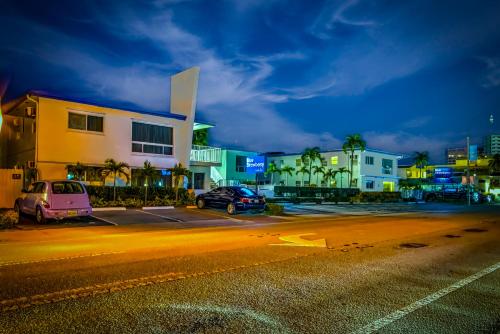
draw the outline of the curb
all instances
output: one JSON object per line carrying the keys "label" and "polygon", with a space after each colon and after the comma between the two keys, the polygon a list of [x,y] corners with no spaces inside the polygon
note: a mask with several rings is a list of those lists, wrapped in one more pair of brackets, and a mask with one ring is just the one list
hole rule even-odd
{"label": "curb", "polygon": [[188,209],[195,209],[198,207],[194,205],[189,205],[185,207]]}
{"label": "curb", "polygon": [[142,210],[155,210],[170,209],[174,209],[174,206],[156,206],[154,207],[142,207]]}
{"label": "curb", "polygon": [[127,209],[124,207],[103,207],[99,208],[92,208],[93,213],[94,212],[107,211],[124,211]]}

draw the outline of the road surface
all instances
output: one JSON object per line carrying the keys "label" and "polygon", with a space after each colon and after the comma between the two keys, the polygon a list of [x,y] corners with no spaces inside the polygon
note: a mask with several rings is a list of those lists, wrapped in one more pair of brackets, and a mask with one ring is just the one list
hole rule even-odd
{"label": "road surface", "polygon": [[[303,216],[283,219],[240,216],[228,219],[218,211],[195,212],[186,220],[172,211],[168,215],[177,219],[144,224],[151,215],[138,212],[131,218],[136,224],[64,228],[46,228],[0,232],[0,333],[288,333],[496,333],[500,327],[500,218],[497,210],[480,211],[445,213],[415,212],[403,215]],[[167,212],[154,212],[159,216],[166,216]]]}

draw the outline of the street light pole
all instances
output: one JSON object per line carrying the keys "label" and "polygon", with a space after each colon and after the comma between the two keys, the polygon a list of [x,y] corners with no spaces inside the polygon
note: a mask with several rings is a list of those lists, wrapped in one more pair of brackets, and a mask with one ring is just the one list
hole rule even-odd
{"label": "street light pole", "polygon": [[469,207],[471,203],[470,198],[470,140],[468,136],[467,137],[467,148],[466,146],[467,154],[467,204]]}

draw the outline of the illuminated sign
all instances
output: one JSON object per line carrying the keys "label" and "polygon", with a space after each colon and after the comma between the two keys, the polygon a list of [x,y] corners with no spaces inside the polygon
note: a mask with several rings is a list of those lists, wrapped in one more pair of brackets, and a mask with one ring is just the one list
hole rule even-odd
{"label": "illuminated sign", "polygon": [[477,161],[478,157],[478,152],[477,145],[470,145],[469,148],[469,161]]}
{"label": "illuminated sign", "polygon": [[255,156],[253,157],[247,157],[246,160],[246,172],[249,173],[261,173],[265,171],[265,157],[263,156]]}
{"label": "illuminated sign", "polygon": [[338,156],[332,156],[331,159],[331,164],[333,165],[337,165],[338,163]]}
{"label": "illuminated sign", "polygon": [[434,169],[434,182],[437,183],[452,183],[453,169],[449,167],[439,167]]}

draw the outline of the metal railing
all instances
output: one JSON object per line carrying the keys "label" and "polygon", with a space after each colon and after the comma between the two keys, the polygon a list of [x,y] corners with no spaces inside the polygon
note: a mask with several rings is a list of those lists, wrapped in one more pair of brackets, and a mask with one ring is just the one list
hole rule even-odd
{"label": "metal railing", "polygon": [[216,147],[203,146],[197,145],[193,145],[190,154],[190,161],[197,162],[217,163],[221,163],[221,149]]}

